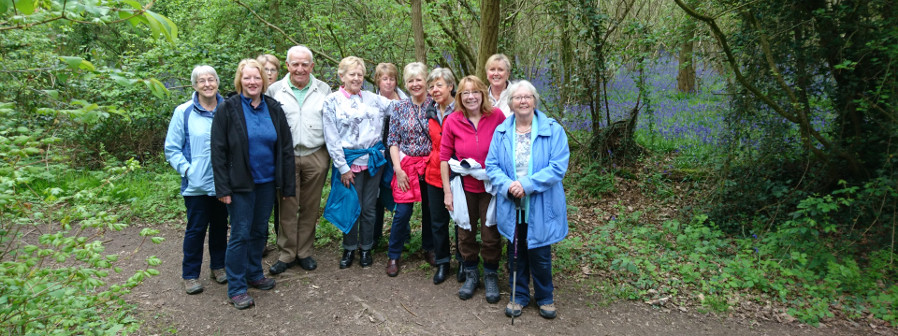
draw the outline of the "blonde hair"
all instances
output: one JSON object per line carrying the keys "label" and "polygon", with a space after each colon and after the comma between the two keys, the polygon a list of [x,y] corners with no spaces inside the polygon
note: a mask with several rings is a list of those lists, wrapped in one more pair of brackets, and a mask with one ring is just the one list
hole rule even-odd
{"label": "blonde hair", "polygon": [[420,62],[415,62],[407,64],[404,68],[403,75],[403,82],[407,82],[410,79],[414,77],[420,77],[423,81],[427,76],[427,66]]}
{"label": "blonde hair", "polygon": [[459,83],[455,99],[456,99],[456,111],[461,111],[466,117],[470,118],[468,111],[463,107],[462,93],[466,88],[468,86],[473,86],[472,90],[479,91],[481,94],[481,102],[480,111],[483,116],[488,116],[493,112],[493,108],[488,98],[487,86],[477,77],[472,75],[470,75],[463,78]]}
{"label": "blonde hair", "polygon": [[360,67],[363,73],[366,73],[366,68],[364,62],[361,58],[354,56],[349,56],[344,58],[339,62],[338,67],[337,75],[341,77],[353,67]]}
{"label": "blonde hair", "polygon": [[254,59],[243,59],[238,65],[237,72],[236,70],[234,83],[235,89],[238,93],[243,94],[242,82],[242,78],[244,70],[248,67],[255,68],[259,71],[260,77],[262,78],[263,86],[261,92],[265,92],[267,89],[269,84],[268,81],[268,77],[264,73],[262,65],[258,61]]}
{"label": "blonde hair", "polygon": [[500,53],[501,54],[495,54],[489,57],[483,66],[488,67],[491,63],[499,61],[505,62],[506,70],[509,74],[509,78],[510,77],[511,71],[511,63],[509,58],[505,55]]}

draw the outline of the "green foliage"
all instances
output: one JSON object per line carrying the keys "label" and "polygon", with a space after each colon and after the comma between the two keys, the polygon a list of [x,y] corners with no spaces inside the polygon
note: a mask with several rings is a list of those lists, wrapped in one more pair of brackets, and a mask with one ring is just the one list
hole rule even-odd
{"label": "green foliage", "polygon": [[814,324],[832,316],[838,310],[858,316],[873,316],[898,326],[894,310],[897,306],[895,255],[887,250],[878,250],[866,257],[857,257],[850,246],[832,245],[833,235],[842,233],[829,215],[843,211],[845,207],[855,207],[860,189],[848,187],[826,195],[809,196],[775,231],[748,233],[742,238],[730,238],[705,215],[698,215],[686,223],[670,220],[657,224],[646,223],[639,212],[628,213],[623,207],[605,223],[593,227],[573,226],[572,236],[555,247],[555,268],[567,274],[602,273],[604,281],[610,280],[604,294],[626,299],[651,301],[662,297],[677,302],[694,301],[709,311],[725,312],[736,302],[747,300],[760,303],[771,301],[787,309],[790,315],[804,322]]}
{"label": "green foliage", "polygon": [[[4,118],[0,139],[0,183],[4,191],[0,199],[0,281],[0,328],[7,334],[125,333],[136,330],[137,322],[130,315],[130,307],[122,297],[148,277],[159,273],[155,268],[161,261],[152,255],[146,259],[147,266],[122,281],[107,281],[110,274],[123,272],[118,264],[122,254],[106,254],[102,238],[107,232],[123,230],[129,220],[111,206],[117,204],[110,195],[117,182],[142,167],[134,160],[108,165],[102,171],[86,173],[68,166],[57,148],[60,138],[43,136],[52,130],[14,125],[20,120],[21,112],[15,110],[14,105],[6,103],[0,110]],[[153,237],[159,230],[145,229],[139,234],[154,243],[162,242],[162,237]]]}

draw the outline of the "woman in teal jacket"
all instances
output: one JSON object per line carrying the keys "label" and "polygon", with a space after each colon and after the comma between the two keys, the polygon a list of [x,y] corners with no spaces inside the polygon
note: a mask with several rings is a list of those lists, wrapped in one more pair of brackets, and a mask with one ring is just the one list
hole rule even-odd
{"label": "woman in teal jacket", "polygon": [[[562,181],[568,168],[569,150],[566,134],[560,124],[536,109],[540,95],[529,81],[519,81],[508,87],[509,105],[514,114],[496,128],[485,163],[490,182],[499,190],[496,207],[496,215],[499,232],[509,240],[509,267],[518,274],[508,280],[514,296],[504,311],[509,316],[519,316],[523,307],[530,303],[529,279],[533,278],[535,299],[542,317],[550,319],[557,315],[554,304],[551,263],[551,245],[564,239],[568,232],[565,196]],[[514,199],[520,199],[525,213],[524,224],[516,225],[515,206]]]}

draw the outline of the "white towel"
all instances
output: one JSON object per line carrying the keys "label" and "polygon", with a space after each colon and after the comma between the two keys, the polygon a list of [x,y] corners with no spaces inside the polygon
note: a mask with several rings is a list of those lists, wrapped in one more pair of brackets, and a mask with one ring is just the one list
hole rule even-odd
{"label": "white towel", "polygon": [[[496,225],[495,198],[497,192],[490,182],[483,167],[475,160],[470,158],[460,161],[451,158],[448,163],[452,171],[464,176],[470,176],[484,182],[486,192],[492,195],[487,211],[485,226],[490,227]],[[461,180],[461,176],[457,176],[450,181],[450,188],[453,194],[453,211],[450,211],[450,216],[458,227],[470,231],[471,229],[471,222],[468,212],[467,204]]]}

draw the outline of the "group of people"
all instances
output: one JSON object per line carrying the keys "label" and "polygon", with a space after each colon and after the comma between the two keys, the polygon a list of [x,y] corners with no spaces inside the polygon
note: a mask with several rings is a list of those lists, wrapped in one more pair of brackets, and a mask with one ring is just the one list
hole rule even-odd
{"label": "group of people", "polygon": [[240,310],[255,305],[247,287],[270,291],[277,281],[263,273],[262,262],[272,210],[276,209],[277,261],[269,267],[269,275],[276,275],[296,266],[308,271],[318,268],[312,252],[324,184],[330,167],[332,187],[322,216],[344,232],[339,269],[349,268],[357,260],[362,268],[374,264],[373,250],[382,233],[383,209],[394,210],[387,248],[386,274],[393,278],[400,273],[402,252],[410,236],[410,223],[415,203],[421,203],[422,248],[426,261],[435,267],[433,284],[441,284],[451,275],[449,221],[454,221],[459,299],[471,299],[481,283],[480,264],[486,301],[493,304],[500,300],[498,277],[503,236],[507,239],[509,287],[512,294],[504,314],[517,317],[530,302],[530,279],[541,317],[555,318],[550,246],[566,237],[568,231],[565,194],[561,183],[568,167],[569,149],[563,127],[537,109],[540,94],[528,80],[510,82],[511,62],[504,54],[493,55],[486,62],[488,84],[473,75],[457,80],[448,68],[427,69],[425,64],[416,62],[405,65],[402,75],[405,91],[398,88],[399,71],[394,64],[380,63],[374,70],[375,93],[363,89],[367,67],[362,59],[350,55],[339,62],[337,74],[342,84],[335,90],[314,76],[314,54],[305,46],[289,48],[285,61],[288,73],[279,79],[280,62],[273,54],[240,61],[234,80],[235,93],[225,99],[220,94],[218,73],[209,66],[196,66],[190,78],[195,91],[191,99],[174,110],[165,143],[165,157],[182,178],[181,191],[187,211],[182,276],[187,294],[201,293],[204,285],[199,281],[206,233],[209,237],[210,279],[227,284],[230,302]]}

